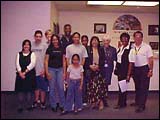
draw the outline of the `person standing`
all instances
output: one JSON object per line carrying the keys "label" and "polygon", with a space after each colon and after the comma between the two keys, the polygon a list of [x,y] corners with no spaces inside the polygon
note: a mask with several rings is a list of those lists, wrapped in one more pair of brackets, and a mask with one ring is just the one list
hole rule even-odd
{"label": "person standing", "polygon": [[[114,65],[114,61],[117,61],[117,57],[116,48],[115,48],[110,45],[111,39],[109,35],[104,35],[102,39],[104,44],[103,49],[104,49],[105,57],[105,63],[103,73],[106,81],[107,95],[108,93],[108,86],[111,85],[112,72],[113,72]],[[107,102],[103,101],[105,106],[107,107],[108,106]]]}
{"label": "person standing", "polygon": [[24,40],[22,44],[22,51],[17,54],[16,61],[16,75],[15,90],[18,94],[18,107],[17,111],[19,112],[23,112],[25,100],[26,97],[27,101],[27,108],[29,111],[31,100],[31,92],[33,92],[36,87],[35,76],[36,73],[35,72],[36,57],[34,53],[34,52],[31,51],[31,44],[30,40]]}
{"label": "person standing", "polygon": [[[143,112],[145,110],[148,93],[150,80],[150,76],[151,78],[153,74],[153,55],[151,47],[147,44],[143,42],[143,33],[140,31],[136,31],[133,35],[135,43],[132,48],[129,55],[129,61],[130,63],[128,75],[128,80],[130,79],[131,75],[132,74],[135,85],[135,90],[136,94],[135,99],[135,103],[132,103],[131,106],[136,106],[136,108],[135,112]],[[133,70],[133,74],[132,72]]]}
{"label": "person standing", "polygon": [[37,58],[36,63],[35,70],[36,68],[36,79],[37,87],[35,91],[35,97],[34,102],[32,106],[32,108],[36,108],[38,106],[39,102],[40,99],[40,107],[43,109],[47,108],[46,107],[45,103],[46,101],[46,93],[48,90],[48,82],[45,78],[44,65],[44,60],[45,52],[47,48],[47,44],[43,42],[42,43],[42,38],[43,36],[42,31],[38,30],[36,32],[35,30],[34,38],[35,40],[32,44],[32,52],[33,50]]}
{"label": "person standing", "polygon": [[[129,62],[129,58],[128,60],[130,49],[130,45],[128,44],[130,39],[130,37],[128,33],[123,33],[120,35],[120,39],[122,43],[122,45],[119,49],[117,53],[117,61],[116,66],[114,72],[116,76],[117,74],[118,80],[118,82],[123,80],[126,79],[127,79],[128,70]],[[119,90],[118,101],[117,105],[113,108],[115,109],[119,109],[124,108],[127,106],[126,100],[127,102],[127,91],[123,92],[121,90],[119,85],[118,83]],[[127,80],[126,82],[128,82]]]}
{"label": "person standing", "polygon": [[[87,58],[89,57],[85,58],[85,62],[83,67],[84,69],[84,74],[83,83],[82,94],[83,106],[86,106],[87,104],[87,85],[90,78],[89,74],[90,76],[90,74],[89,70],[90,72],[89,67],[89,58]],[[82,35],[81,40],[82,45],[86,48],[88,54],[89,48],[88,43],[89,39],[88,41],[88,36],[86,35]]]}
{"label": "person standing", "polygon": [[45,37],[47,41],[45,42],[49,45],[51,41],[51,37],[53,33],[51,29],[49,29],[45,31]]}
{"label": "person standing", "polygon": [[[66,67],[65,56],[63,48],[61,46],[59,37],[57,35],[53,34],[51,38],[51,42],[48,48],[47,49],[45,57],[45,70],[46,76],[49,82],[49,98],[52,111],[55,112],[57,111],[57,107],[58,109],[56,102],[57,104],[56,96],[58,92],[59,98],[59,103],[60,103],[59,107],[62,112],[64,107],[65,102],[64,89],[64,82],[66,71]],[[55,91],[55,86],[57,89],[57,91]]]}
{"label": "person standing", "polygon": [[69,24],[65,24],[64,27],[64,35],[62,35],[61,42],[63,49],[66,50],[66,47],[71,44],[73,43],[71,36],[71,25]]}
{"label": "person standing", "polygon": [[104,62],[105,56],[104,51],[101,47],[100,49],[100,42],[98,37],[97,36],[93,36],[91,39],[90,44],[89,57],[89,62],[90,72],[91,76],[89,82],[87,86],[88,90],[87,89],[88,93],[87,95],[88,99],[88,103],[92,105],[91,106],[93,109],[98,107],[100,109],[98,110],[102,110],[104,107],[104,105],[103,100],[108,101],[104,98],[108,98],[107,97],[106,82],[102,73],[102,71],[104,67]]}

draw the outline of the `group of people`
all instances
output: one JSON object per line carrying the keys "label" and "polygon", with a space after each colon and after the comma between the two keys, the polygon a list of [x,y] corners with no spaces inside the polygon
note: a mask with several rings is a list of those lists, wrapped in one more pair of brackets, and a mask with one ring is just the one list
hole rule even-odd
{"label": "group of people", "polygon": [[[107,99],[108,95],[108,87],[111,83],[112,73],[116,74],[119,81],[126,79],[126,82],[130,82],[129,81],[132,76],[135,83],[135,89],[136,93],[135,102],[130,105],[136,106],[136,112],[141,112],[145,110],[145,106],[147,98],[149,87],[150,78],[153,73],[153,57],[152,50],[150,46],[143,42],[143,33],[140,31],[136,31],[133,36],[135,43],[133,46],[129,45],[130,37],[128,33],[122,33],[120,36],[120,40],[122,44],[118,49],[110,45],[111,38],[108,34],[103,36],[103,46],[100,46],[100,39],[96,36],[91,37],[90,43],[88,47],[89,40],[87,35],[80,36],[81,33],[75,32],[71,35],[71,25],[67,23],[64,27],[64,35],[60,37],[58,35],[52,34],[52,30],[46,30],[45,35],[47,41],[42,41],[43,36],[42,31],[39,30],[35,31],[34,37],[35,41],[31,42],[30,40],[24,40],[22,44],[22,50],[17,54],[16,61],[16,75],[15,90],[18,94],[19,105],[18,108],[18,112],[22,112],[27,105],[27,110],[32,110],[39,106],[43,109],[47,108],[46,107],[46,94],[49,90],[49,100],[52,111],[56,112],[59,107],[62,115],[72,111],[75,113],[77,113],[83,109],[83,105],[89,105],[93,109],[97,109],[101,110],[105,107],[108,107]],[[119,86],[118,104],[113,108],[118,109],[123,108],[127,106],[127,92],[122,92]],[[31,100],[31,94],[34,90],[34,100],[32,104]],[[115,70],[114,67],[114,62],[116,62]],[[66,94],[64,90],[67,87]]]}

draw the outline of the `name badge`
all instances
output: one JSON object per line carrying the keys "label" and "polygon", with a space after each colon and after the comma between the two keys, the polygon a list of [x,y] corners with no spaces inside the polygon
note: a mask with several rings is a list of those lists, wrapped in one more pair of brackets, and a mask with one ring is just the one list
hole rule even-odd
{"label": "name badge", "polygon": [[105,64],[104,67],[108,67],[108,64]]}

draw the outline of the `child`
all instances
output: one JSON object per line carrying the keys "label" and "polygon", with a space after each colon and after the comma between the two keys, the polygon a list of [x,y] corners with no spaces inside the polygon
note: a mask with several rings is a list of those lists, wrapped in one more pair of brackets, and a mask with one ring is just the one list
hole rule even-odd
{"label": "child", "polygon": [[68,89],[67,94],[66,103],[64,107],[64,111],[62,111],[62,115],[67,113],[71,111],[72,111],[72,106],[74,103],[74,112],[76,113],[81,110],[82,110],[82,91],[83,79],[83,75],[84,69],[83,71],[83,66],[79,64],[80,60],[80,58],[78,54],[74,54],[72,57],[72,64],[69,65],[67,69],[67,75]]}

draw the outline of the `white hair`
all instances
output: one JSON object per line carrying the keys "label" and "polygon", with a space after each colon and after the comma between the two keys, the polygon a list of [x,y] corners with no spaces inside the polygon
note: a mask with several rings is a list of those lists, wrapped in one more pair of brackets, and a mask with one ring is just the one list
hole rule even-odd
{"label": "white hair", "polygon": [[102,40],[110,40],[111,42],[111,38],[110,35],[106,34],[102,37]]}

